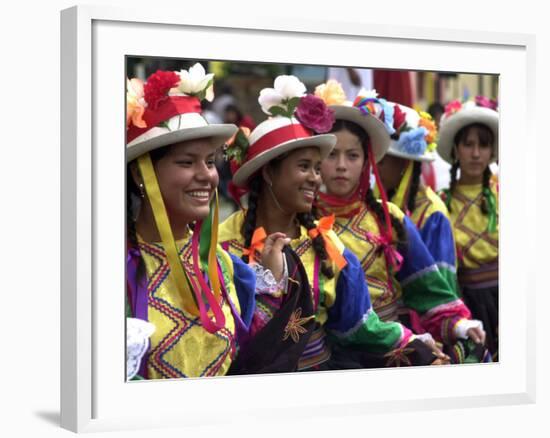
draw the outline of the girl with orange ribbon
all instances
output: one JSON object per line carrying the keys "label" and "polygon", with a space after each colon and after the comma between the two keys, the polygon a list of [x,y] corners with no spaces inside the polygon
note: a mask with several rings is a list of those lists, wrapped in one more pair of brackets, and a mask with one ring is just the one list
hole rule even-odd
{"label": "girl with orange ribbon", "polygon": [[[338,94],[340,99],[331,98],[331,107],[335,112],[336,122],[331,131],[337,138],[337,143],[332,153],[323,162],[321,168],[325,191],[319,194],[317,207],[322,214],[336,214],[335,231],[347,247],[360,258],[363,272],[368,283],[374,308],[383,320],[390,321],[400,320],[413,329],[414,333],[432,337],[449,348],[456,343],[457,338],[467,337],[466,332],[471,329],[473,338],[479,343],[480,356],[475,361],[482,360],[485,351],[482,346],[484,334],[479,323],[470,321],[470,312],[444,277],[424,243],[415,226],[397,206],[388,202],[376,164],[385,154],[390,144],[390,135],[395,133],[394,123],[401,117],[400,107],[378,98],[375,93],[363,90],[353,103],[345,100],[343,93],[336,92],[339,88],[339,83],[328,83],[317,87],[316,94],[324,100]],[[374,175],[381,201],[377,201],[370,184],[371,170]],[[419,134],[424,138],[425,132],[423,127],[419,132],[410,132],[414,141]],[[463,356],[452,355],[453,362],[465,361]]]}
{"label": "girl with orange ribbon", "polygon": [[[236,356],[241,339],[246,341],[255,303],[256,276],[253,271],[236,257],[232,257],[217,244],[218,226],[217,186],[218,176],[214,162],[215,151],[236,132],[237,127],[229,124],[208,124],[201,113],[200,99],[209,96],[213,75],[206,75],[201,65],[197,64],[188,71],[157,71],[143,83],[137,79],[128,80],[127,101],[127,262],[127,379],[152,379],[226,375]],[[286,242],[277,235],[269,237],[273,242],[262,255],[265,268],[272,268],[274,280],[280,280],[283,273],[282,245]]]}
{"label": "girl with orange ribbon", "polygon": [[[236,140],[226,151],[232,165],[234,185],[248,192],[248,209],[234,213],[220,227],[220,240],[224,248],[250,262],[257,259],[258,242],[265,233],[282,232],[291,239],[285,251],[288,260],[297,255],[300,262],[292,269],[288,268],[288,283],[302,285],[299,299],[290,293],[262,294],[257,296],[258,306],[253,318],[252,331],[258,336],[270,330],[272,325],[284,326],[283,335],[276,345],[266,345],[267,349],[278,348],[279,343],[300,344],[291,355],[286,355],[281,371],[333,369],[392,366],[396,364],[430,364],[444,358],[442,354],[437,358],[432,348],[412,335],[411,331],[398,323],[381,321],[371,307],[368,289],[358,260],[342,243],[332,229],[334,217],[328,216],[316,221],[312,213],[312,206],[320,184],[320,164],[333,148],[336,138],[326,133],[331,129],[334,118],[333,113],[320,98],[306,94],[305,86],[294,76],[279,76],[275,81],[274,88],[262,90],[259,101],[264,111],[271,117],[258,125],[248,138],[237,135]],[[281,315],[289,306],[289,301],[294,308]]]}

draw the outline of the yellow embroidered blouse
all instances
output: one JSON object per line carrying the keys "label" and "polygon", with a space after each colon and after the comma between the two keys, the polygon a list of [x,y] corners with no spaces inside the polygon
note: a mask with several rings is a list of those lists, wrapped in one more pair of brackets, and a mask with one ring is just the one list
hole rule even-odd
{"label": "yellow embroidered blouse", "polygon": [[462,185],[458,184],[452,194],[450,209],[450,215],[457,248],[459,268],[476,269],[482,266],[496,262],[498,258],[498,227],[499,207],[498,194],[494,183],[491,188],[495,195],[497,210],[497,224],[495,232],[489,233],[487,229],[489,217],[481,212],[482,192],[482,184]]}
{"label": "yellow embroidered blouse", "polygon": [[[212,334],[206,331],[201,324],[200,318],[191,314],[184,310],[182,301],[173,282],[173,278],[169,274],[169,265],[162,244],[139,241],[141,255],[144,261],[148,283],[148,319],[156,328],[150,339],[151,344],[147,366],[149,379],[213,376],[226,374],[235,353],[235,324],[230,306],[224,299],[222,306],[226,322],[224,329]],[[233,264],[228,254],[219,247],[218,258],[221,263],[225,286],[233,304],[240,314],[239,304],[233,280]],[[192,272],[191,237],[176,242],[179,250],[180,257],[187,272]]]}

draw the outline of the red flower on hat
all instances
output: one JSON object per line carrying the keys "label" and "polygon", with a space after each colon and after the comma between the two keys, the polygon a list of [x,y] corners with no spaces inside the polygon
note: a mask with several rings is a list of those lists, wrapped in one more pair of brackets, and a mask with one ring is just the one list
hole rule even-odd
{"label": "red flower on hat", "polygon": [[179,83],[180,78],[174,71],[163,71],[159,70],[150,76],[144,86],[144,97],[148,105],[151,109],[156,110],[158,106],[168,95],[168,91]]}
{"label": "red flower on hat", "polygon": [[395,105],[394,108],[394,121],[393,126],[397,134],[402,126],[405,122],[406,118],[406,112],[402,111],[399,105]]}
{"label": "red flower on hat", "polygon": [[327,133],[332,127],[335,120],[334,111],[328,107],[322,99],[309,93],[308,95],[301,97],[295,113],[296,118],[301,122],[301,124],[317,133]]}

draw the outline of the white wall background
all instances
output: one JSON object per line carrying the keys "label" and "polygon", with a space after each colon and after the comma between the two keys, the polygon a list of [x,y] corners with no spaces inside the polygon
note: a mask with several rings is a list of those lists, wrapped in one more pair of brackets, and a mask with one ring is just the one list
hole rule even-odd
{"label": "white wall background", "polygon": [[[52,0],[45,2],[30,0],[4,4],[0,18],[0,91],[0,154],[0,194],[2,201],[0,224],[3,234],[1,255],[0,312],[0,430],[3,437],[32,437],[69,436],[70,432],[59,429],[59,157],[59,10],[75,5],[72,1]],[[94,3],[149,8],[155,7],[186,8],[193,14],[208,14],[212,9],[223,8],[231,26],[231,17],[244,14],[308,17],[327,20],[466,29],[484,29],[494,31],[537,34],[537,101],[532,103],[537,109],[538,140],[549,143],[543,135],[547,114],[550,35],[543,3],[529,0],[504,6],[496,1],[462,0],[458,2],[400,0],[385,2],[322,1],[313,7],[294,1],[249,2],[242,0],[197,2],[157,0],[152,1],[135,0],[131,1],[98,1]],[[312,420],[291,424],[250,425],[243,428],[232,427],[225,436],[295,436],[308,433],[313,425],[317,436],[415,436],[547,436],[550,428],[545,420],[550,410],[549,360],[545,309],[550,306],[546,287],[539,282],[537,309],[538,396],[536,405],[397,414],[367,415],[361,418]],[[214,432],[206,427],[200,431],[193,429],[94,434],[114,437],[204,434],[210,437]],[[541,184],[549,152],[542,149],[534,164]],[[548,237],[540,232],[545,229],[546,208],[539,205],[539,234],[542,247],[548,248]],[[534,259],[543,273],[545,256]],[[548,203],[542,187],[539,193],[542,202]]]}

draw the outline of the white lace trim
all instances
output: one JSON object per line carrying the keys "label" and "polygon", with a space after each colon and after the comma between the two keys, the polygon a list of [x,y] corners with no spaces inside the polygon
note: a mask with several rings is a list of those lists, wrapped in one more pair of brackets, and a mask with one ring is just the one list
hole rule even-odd
{"label": "white lace trim", "polygon": [[278,297],[282,295],[286,291],[288,282],[288,269],[286,261],[286,257],[283,256],[283,274],[281,280],[277,282],[271,270],[265,268],[261,265],[256,263],[251,265],[252,268],[255,272],[256,278],[255,294],[266,294]]}
{"label": "white lace trim", "polygon": [[155,326],[147,321],[135,318],[127,318],[126,333],[127,357],[127,380],[131,380],[138,373],[142,359],[149,347],[149,337],[155,332]]}
{"label": "white lace trim", "polygon": [[454,328],[454,333],[457,339],[468,339],[467,331],[472,328],[479,328],[483,331],[483,324],[480,320],[476,320],[460,319],[456,324]]}
{"label": "white lace trim", "polygon": [[417,334],[415,335],[417,339],[421,340],[423,343],[429,346],[435,346],[436,344],[434,339],[430,333],[427,332],[422,334]]}

